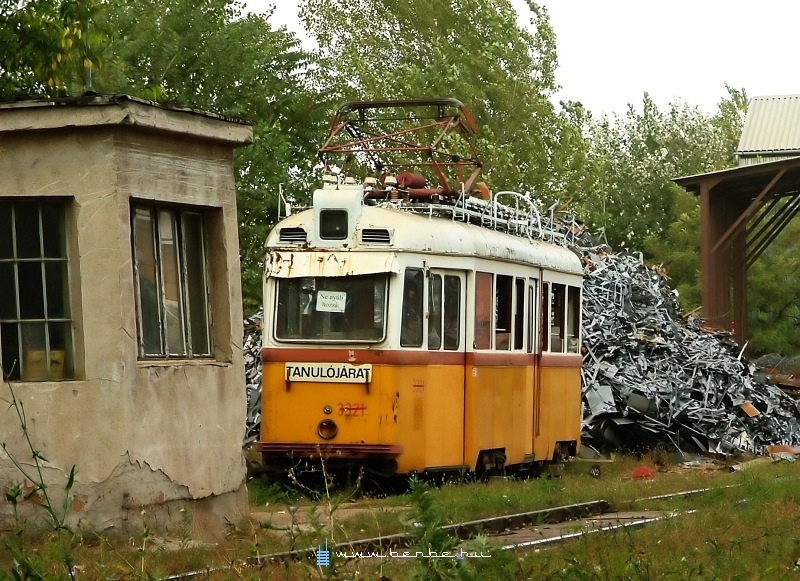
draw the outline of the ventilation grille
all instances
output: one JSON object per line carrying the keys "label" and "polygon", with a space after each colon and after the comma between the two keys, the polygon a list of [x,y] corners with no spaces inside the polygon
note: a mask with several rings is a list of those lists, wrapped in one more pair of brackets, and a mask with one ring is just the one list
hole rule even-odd
{"label": "ventilation grille", "polygon": [[280,241],[285,242],[305,243],[307,240],[307,233],[302,227],[285,227],[280,229],[279,237]]}
{"label": "ventilation grille", "polygon": [[382,228],[366,228],[361,231],[361,242],[365,244],[391,244],[391,234],[390,230]]}

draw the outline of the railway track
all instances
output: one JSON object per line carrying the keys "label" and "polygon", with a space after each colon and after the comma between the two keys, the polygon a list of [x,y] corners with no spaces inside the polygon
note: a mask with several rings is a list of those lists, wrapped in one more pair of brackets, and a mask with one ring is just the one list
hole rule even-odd
{"label": "railway track", "polygon": [[[655,522],[697,512],[693,510],[681,511],[612,511],[609,503],[605,500],[594,501],[508,515],[490,517],[444,526],[443,530],[461,541],[465,541],[486,533],[489,545],[502,550],[522,550],[538,546],[565,542],[583,535],[600,533],[631,527],[640,527]],[[415,557],[415,553],[410,551],[414,541],[406,534],[394,534],[339,543],[328,547],[329,553],[345,559],[374,558],[397,556]],[[314,562],[317,558],[317,549],[309,548],[253,556],[242,562],[223,567],[204,569],[165,577],[160,581],[173,581],[193,579],[216,572],[236,568],[256,568],[288,561],[303,561]],[[641,501],[696,495],[712,489],[703,488],[637,499]]]}

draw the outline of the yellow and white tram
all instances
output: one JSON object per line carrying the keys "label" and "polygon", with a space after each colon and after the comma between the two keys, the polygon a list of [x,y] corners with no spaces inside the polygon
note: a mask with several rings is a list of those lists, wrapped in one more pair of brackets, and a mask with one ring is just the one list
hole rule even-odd
{"label": "yellow and white tram", "polygon": [[[327,171],[333,168],[329,156],[345,157],[339,176],[328,175],[313,196],[313,207],[280,221],[267,238],[265,267],[261,438],[257,445],[267,465],[279,469],[299,460],[324,458],[331,465],[357,465],[383,474],[467,470],[482,474],[503,473],[507,467],[529,467],[578,452],[581,421],[580,355],[582,267],[578,257],[566,248],[536,240],[531,217],[516,211],[530,201],[516,198],[514,208],[498,204],[476,180],[482,166],[471,140],[476,125],[462,103],[454,99],[346,103],[337,112],[320,155]],[[431,185],[423,173],[411,173],[421,167],[434,177]],[[360,170],[351,172],[350,163],[360,163]]]}
{"label": "yellow and white tram", "polygon": [[267,465],[284,466],[289,459],[322,458],[333,464],[357,464],[384,474],[461,470],[500,474],[508,467],[527,467],[578,451],[581,422],[580,353],[582,267],[577,255],[562,247],[447,218],[402,210],[403,204],[369,204],[364,185],[335,181],[314,192],[313,207],[280,221],[268,238],[264,284],[263,377],[261,437],[258,446]]}

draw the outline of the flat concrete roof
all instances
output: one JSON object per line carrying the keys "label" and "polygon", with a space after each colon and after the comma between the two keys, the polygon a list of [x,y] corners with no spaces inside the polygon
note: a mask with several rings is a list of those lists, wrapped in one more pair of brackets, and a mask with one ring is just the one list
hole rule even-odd
{"label": "flat concrete roof", "polygon": [[127,95],[104,95],[88,93],[77,97],[0,102],[0,134],[6,132],[48,130],[72,127],[127,126],[166,132],[227,143],[234,146],[252,143],[252,123],[241,119],[200,110],[153,102]]}

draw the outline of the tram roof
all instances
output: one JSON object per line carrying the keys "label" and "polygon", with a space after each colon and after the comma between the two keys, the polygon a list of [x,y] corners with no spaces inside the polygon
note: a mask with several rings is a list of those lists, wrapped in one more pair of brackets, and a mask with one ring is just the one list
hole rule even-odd
{"label": "tram roof", "polygon": [[[424,215],[395,209],[372,206],[363,206],[358,219],[357,231],[351,244],[345,250],[339,245],[330,248],[323,246],[304,246],[280,241],[280,229],[285,228],[304,228],[310,235],[313,231],[314,210],[305,210],[289,217],[277,224],[268,237],[267,246],[269,250],[295,253],[311,251],[349,254],[390,252],[395,253],[417,253],[484,258],[529,265],[572,274],[582,274],[582,266],[578,256],[567,248],[539,240],[533,240],[454,220],[450,218]],[[385,272],[397,270],[396,261],[374,257],[370,259],[365,256],[363,260],[354,259],[350,261],[352,272]],[[366,229],[385,229],[389,234],[389,241],[383,244],[374,242],[365,243],[360,240],[358,232]],[[273,268],[272,274],[278,276],[304,276],[295,269],[295,274],[280,273]],[[372,266],[367,268],[367,260]]]}

